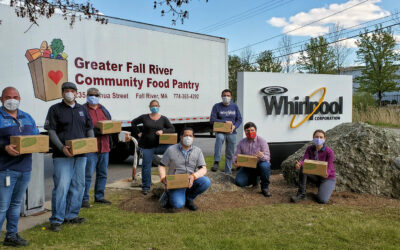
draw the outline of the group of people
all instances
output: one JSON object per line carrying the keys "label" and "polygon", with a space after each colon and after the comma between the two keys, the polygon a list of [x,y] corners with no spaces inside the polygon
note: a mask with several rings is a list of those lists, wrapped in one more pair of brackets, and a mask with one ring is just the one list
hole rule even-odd
{"label": "group of people", "polygon": [[[52,192],[52,214],[50,218],[50,229],[56,232],[60,231],[63,224],[79,224],[85,222],[85,218],[79,217],[81,207],[90,208],[89,197],[92,175],[96,169],[96,177],[94,193],[94,202],[100,204],[111,204],[104,196],[107,174],[109,155],[112,145],[111,135],[102,135],[96,126],[98,121],[111,119],[110,113],[100,102],[100,91],[91,87],[87,91],[87,103],[82,105],[76,102],[77,88],[73,82],[65,82],[62,86],[62,101],[49,108],[44,127],[48,132],[53,153],[53,174],[54,188]],[[180,135],[180,142],[172,145],[159,144],[159,136],[165,133],[172,133],[176,131],[168,118],[160,114],[160,103],[156,100],[152,100],[149,105],[150,113],[142,115],[132,120],[132,134],[139,138],[139,147],[142,153],[142,195],[148,195],[151,185],[151,167],[154,154],[163,154],[158,170],[162,183],[166,184],[166,175],[188,174],[188,188],[166,190],[162,196],[163,206],[177,209],[185,207],[191,210],[199,209],[193,201],[197,196],[205,192],[211,185],[210,179],[206,176],[207,170],[205,160],[201,149],[193,145],[195,132],[189,127],[184,128]],[[29,115],[18,108],[21,100],[18,90],[13,87],[7,87],[2,90],[0,114],[0,226],[7,219],[6,234],[3,245],[12,246],[26,246],[29,242],[20,237],[17,229],[22,201],[29,182],[32,165],[32,154],[19,154],[15,145],[10,144],[10,135],[39,135],[34,119]],[[245,137],[236,145],[237,128],[242,124],[242,118],[238,106],[232,102],[232,92],[227,89],[221,93],[222,102],[215,104],[211,112],[210,123],[219,122],[232,123],[231,132],[215,134],[214,163],[210,170],[218,172],[223,143],[226,147],[224,171],[226,175],[232,175],[232,165],[236,166],[238,154],[257,156],[257,168],[240,168],[235,177],[235,184],[242,187],[250,185],[257,186],[261,182],[261,193],[266,197],[272,196],[269,189],[270,165],[270,153],[268,144],[265,139],[257,135],[257,125],[248,121],[244,126]],[[336,178],[333,162],[334,152],[325,144],[326,136],[324,131],[318,129],[313,135],[313,145],[308,147],[301,161],[294,164],[299,171],[299,189],[296,196],[291,197],[292,203],[306,199],[306,179],[316,182],[319,187],[317,198],[320,203],[327,203],[335,186]],[[69,147],[65,145],[66,140],[78,139],[96,136],[98,145],[98,153],[72,155]],[[303,174],[302,166],[305,159],[314,159],[328,162],[328,174],[327,178]],[[142,128],[137,127],[141,124]]]}

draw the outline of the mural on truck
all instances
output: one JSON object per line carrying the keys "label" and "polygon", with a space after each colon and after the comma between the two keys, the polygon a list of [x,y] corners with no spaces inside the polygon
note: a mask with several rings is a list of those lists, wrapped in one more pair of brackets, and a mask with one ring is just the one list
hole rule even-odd
{"label": "mural on truck", "polygon": [[28,49],[25,54],[25,56],[29,61],[28,65],[31,75],[35,98],[45,101],[49,101],[62,98],[61,87],[62,83],[68,81],[68,64],[67,59],[68,55],[64,51],[64,45],[62,39],[54,38],[49,46],[46,40],[41,43],[40,48]]}

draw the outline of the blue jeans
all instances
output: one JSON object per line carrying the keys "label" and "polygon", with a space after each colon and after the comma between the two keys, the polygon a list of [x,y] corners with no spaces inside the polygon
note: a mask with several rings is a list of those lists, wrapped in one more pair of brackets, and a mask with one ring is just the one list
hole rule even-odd
{"label": "blue jeans", "polygon": [[169,144],[161,144],[157,146],[158,147],[148,149],[142,148],[141,150],[143,155],[142,168],[142,190],[150,190],[151,182],[151,170],[152,162],[154,154],[164,154],[164,153],[169,146],[172,146]]}
{"label": "blue jeans", "polygon": [[177,209],[184,207],[186,203],[186,200],[193,200],[199,195],[203,193],[210,187],[211,183],[209,178],[205,176],[203,176],[195,180],[192,187],[188,189],[184,188],[180,189],[174,189],[168,190],[169,197],[169,201],[170,205],[174,208],[179,208]]}
{"label": "blue jeans", "polygon": [[92,176],[95,169],[96,169],[95,192],[95,200],[103,200],[104,196],[105,188],[107,180],[107,174],[109,159],[109,153],[107,152],[105,153],[93,153],[87,154],[87,160],[85,172],[85,189],[83,199],[83,201],[89,201],[89,191],[90,189]]}
{"label": "blue jeans", "polygon": [[[18,231],[18,221],[20,217],[20,212],[21,206],[30,178],[31,172],[20,172],[14,171],[8,170],[10,171],[0,171],[0,229],[3,224],[5,219],[7,218],[6,233],[6,237],[13,237]],[[7,188],[5,185],[6,181],[6,176],[10,176],[10,184]]]}
{"label": "blue jeans", "polygon": [[261,189],[268,189],[270,183],[269,179],[271,170],[270,167],[270,163],[269,163],[265,161],[261,161],[257,163],[257,168],[253,169],[254,168],[249,168],[241,167],[235,178],[235,184],[241,187],[247,186],[256,182],[258,176],[260,176],[261,182]]}
{"label": "blue jeans", "polygon": [[50,218],[50,223],[63,223],[64,219],[73,219],[77,217],[80,211],[85,185],[85,168],[87,159],[85,155],[84,157],[64,158],[54,158],[53,160],[54,170],[53,175],[54,187],[52,193],[52,215]]}
{"label": "blue jeans", "polygon": [[222,146],[225,140],[226,140],[225,161],[225,167],[224,169],[225,173],[230,174],[232,173],[232,160],[235,148],[236,140],[236,134],[218,133],[216,133],[216,138],[214,152],[214,161],[219,162],[220,162],[221,158]]}
{"label": "blue jeans", "polygon": [[318,190],[317,199],[318,203],[325,204],[327,204],[334,189],[336,184],[336,178],[334,179],[327,179],[320,176],[303,174],[303,167],[301,167],[299,173],[299,186],[298,193],[301,194],[306,194],[306,187],[307,179],[318,186]]}

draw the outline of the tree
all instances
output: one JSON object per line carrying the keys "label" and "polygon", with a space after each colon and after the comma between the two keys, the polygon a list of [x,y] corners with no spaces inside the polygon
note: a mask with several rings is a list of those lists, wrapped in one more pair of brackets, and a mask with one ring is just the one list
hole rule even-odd
{"label": "tree", "polygon": [[334,24],[336,25],[330,27],[330,33],[332,33],[332,38],[330,39],[331,45],[335,60],[336,68],[336,73],[340,75],[340,71],[343,67],[346,61],[346,59],[350,53],[351,48],[347,48],[342,44],[344,43],[338,42],[342,39],[343,35],[342,33],[343,27],[338,24]]}
{"label": "tree", "polygon": [[361,76],[356,77],[354,80],[360,84],[359,90],[368,92],[372,94],[376,94],[378,98],[378,103],[380,106],[384,92],[389,92],[399,90],[396,80],[400,79],[400,77],[396,73],[399,67],[394,63],[400,60],[400,54],[396,50],[396,41],[390,28],[384,29],[380,26],[370,35],[366,29],[365,33],[361,33],[359,40],[355,43],[358,47],[357,54],[357,61],[366,65],[361,71]]}
{"label": "tree", "polygon": [[95,16],[95,20],[104,24],[107,24],[107,19],[101,15],[97,9],[88,1],[81,3],[77,3],[73,0],[17,0],[10,0],[10,6],[14,8],[17,16],[23,18],[28,18],[31,23],[38,25],[37,21],[40,17],[44,17],[51,18],[57,9],[60,10],[65,19],[69,19],[71,27],[78,17],[80,21],[82,15],[89,19]]}
{"label": "tree", "polygon": [[282,63],[286,73],[288,73],[292,71],[292,61],[293,57],[292,52],[292,43],[291,39],[288,35],[284,35],[281,40],[279,44],[279,45],[281,48],[279,51],[280,55],[284,58]]}
{"label": "tree", "polygon": [[[154,1],[154,9],[156,9],[158,5],[159,6],[165,6],[166,8],[167,9],[163,8],[161,10],[161,15],[163,16],[167,13],[172,13],[173,19],[171,20],[173,25],[175,25],[178,18],[181,22],[183,24],[185,19],[189,18],[189,13],[186,9],[182,8],[193,0],[156,0],[158,1]],[[205,0],[206,3],[209,0]]]}
{"label": "tree", "polygon": [[229,88],[232,92],[232,99],[235,100],[236,100],[237,92],[237,73],[242,71],[242,68],[241,59],[239,56],[235,55],[233,56],[229,55],[228,60],[229,83]]}
{"label": "tree", "polygon": [[241,70],[244,71],[249,71],[251,72],[256,71],[255,65],[254,67],[253,64],[252,60],[255,56],[253,51],[248,47],[242,51],[241,54],[240,58],[241,64]]}
{"label": "tree", "polygon": [[281,62],[279,59],[280,58],[274,58],[272,51],[266,50],[259,54],[256,60],[256,61],[258,65],[258,71],[265,72],[280,72],[282,71],[282,67]]}
{"label": "tree", "polygon": [[304,49],[300,53],[300,57],[296,62],[300,72],[305,72],[319,74],[332,74],[335,70],[335,59],[334,54],[332,50],[328,45],[327,41],[324,37],[320,36],[316,38],[311,38],[309,43],[306,44]]}
{"label": "tree", "polygon": [[[37,20],[42,17],[50,18],[55,14],[56,9],[60,10],[65,19],[69,19],[71,27],[75,22],[77,17],[79,21],[83,17],[90,19],[94,17],[96,21],[106,24],[109,21],[91,4],[89,0],[77,3],[73,0],[10,0],[10,6],[14,8],[17,16],[23,18],[28,18],[31,23],[38,25]],[[185,19],[189,18],[189,12],[183,7],[188,4],[193,0],[156,0],[153,2],[155,10],[159,6],[161,9],[161,15],[163,16],[169,12],[173,17],[171,21],[174,26],[178,18],[183,25]],[[204,1],[208,3],[208,0]]]}
{"label": "tree", "polygon": [[256,68],[251,61],[254,56],[254,55],[253,51],[249,48],[248,48],[243,51],[242,52],[240,57],[236,55],[232,55],[234,56],[229,55],[228,60],[229,82],[229,88],[232,92],[232,99],[236,101],[237,93],[237,73],[240,72],[249,72],[256,71]]}

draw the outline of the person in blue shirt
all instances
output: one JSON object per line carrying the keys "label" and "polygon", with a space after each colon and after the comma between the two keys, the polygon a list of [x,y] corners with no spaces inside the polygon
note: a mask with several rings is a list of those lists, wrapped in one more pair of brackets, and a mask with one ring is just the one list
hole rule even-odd
{"label": "person in blue shirt", "polygon": [[16,149],[16,145],[10,144],[10,136],[27,135],[34,135],[39,134],[35,122],[30,115],[18,109],[21,99],[18,90],[13,87],[7,87],[3,89],[1,97],[2,106],[0,109],[0,228],[7,217],[6,234],[3,244],[6,246],[25,246],[30,243],[18,235],[18,223],[20,215],[21,204],[29,182],[32,168],[32,154],[20,154]]}
{"label": "person in blue shirt", "polygon": [[231,102],[232,96],[232,92],[228,89],[224,89],[221,94],[222,102],[218,103],[213,106],[210,118],[211,123],[217,122],[232,123],[232,130],[228,133],[216,133],[216,139],[214,153],[214,162],[213,167],[210,169],[215,172],[219,169],[219,164],[221,157],[222,146],[225,140],[226,141],[225,160],[225,166],[224,170],[226,174],[232,174],[232,162],[236,141],[236,129],[241,125],[242,121],[241,114],[238,107],[235,103]]}

